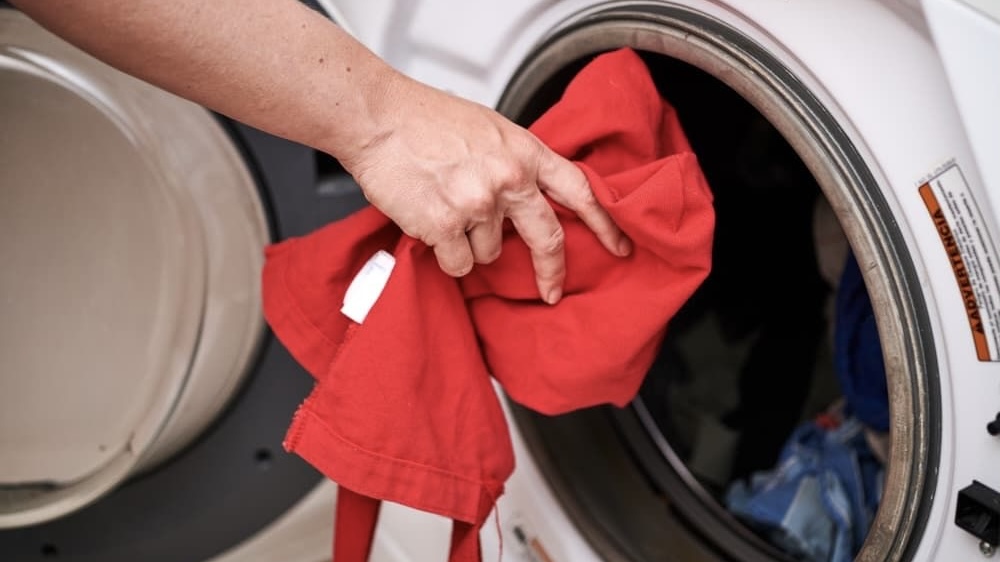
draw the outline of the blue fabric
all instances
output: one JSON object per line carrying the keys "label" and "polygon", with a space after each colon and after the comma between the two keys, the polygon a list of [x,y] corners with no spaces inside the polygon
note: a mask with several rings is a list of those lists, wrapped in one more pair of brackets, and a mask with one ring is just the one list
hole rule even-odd
{"label": "blue fabric", "polygon": [[834,329],[834,366],[842,394],[847,404],[846,413],[854,415],[869,427],[882,432],[889,430],[888,393],[882,351],[871,302],[863,280],[859,266],[853,254],[849,253],[836,295]]}
{"label": "blue fabric", "polygon": [[864,424],[856,418],[848,418],[837,429],[827,430],[812,421],[798,427],[787,442],[781,454],[779,464],[772,470],[755,473],[748,482],[736,481],[729,486],[724,502],[731,512],[785,551],[808,562],[851,562],[862,545],[881,498],[885,470],[871,452],[864,437]]}

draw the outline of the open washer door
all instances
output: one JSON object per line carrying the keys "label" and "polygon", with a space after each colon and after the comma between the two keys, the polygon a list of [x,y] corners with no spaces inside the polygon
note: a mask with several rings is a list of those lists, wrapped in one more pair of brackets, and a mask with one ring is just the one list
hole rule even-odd
{"label": "open washer door", "polygon": [[207,560],[228,551],[268,552],[268,558],[317,560],[329,554],[330,525],[292,525],[292,534],[262,547],[244,544],[270,526],[287,530],[287,515],[297,503],[332,514],[333,492],[310,466],[280,449],[284,430],[313,381],[269,334],[260,311],[260,269],[266,243],[312,230],[365,204],[359,189],[332,158],[231,121],[108,67],[41,28],[20,12],[0,3],[0,252],[0,308],[0,559],[21,560]]}

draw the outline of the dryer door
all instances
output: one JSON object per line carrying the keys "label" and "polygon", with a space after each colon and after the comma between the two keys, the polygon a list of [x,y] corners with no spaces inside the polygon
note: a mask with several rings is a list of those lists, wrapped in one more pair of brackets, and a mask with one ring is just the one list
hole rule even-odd
{"label": "dryer door", "polygon": [[[333,513],[332,491],[304,461],[282,452],[281,441],[293,413],[313,382],[268,332],[260,311],[259,278],[265,244],[309,231],[365,205],[359,189],[333,158],[228,120],[111,68],[76,49],[0,1],[0,323],[0,558],[14,560],[205,560],[224,552],[266,552],[278,558],[316,560],[328,555],[331,525],[316,525],[316,510]],[[250,540],[289,511],[259,542]],[[308,514],[302,522],[293,508],[301,502]]]}
{"label": "dryer door", "polygon": [[5,132],[0,140],[1,254],[5,260],[0,286],[5,302],[0,338],[4,392],[0,396],[0,483],[4,496],[0,525],[9,527],[39,522],[69,513],[108,492],[129,476],[159,463],[185,445],[215,418],[240,384],[264,332],[258,302],[261,248],[271,237],[253,177],[215,118],[203,109],[122,74],[77,51],[12,9],[0,9],[0,105]]}

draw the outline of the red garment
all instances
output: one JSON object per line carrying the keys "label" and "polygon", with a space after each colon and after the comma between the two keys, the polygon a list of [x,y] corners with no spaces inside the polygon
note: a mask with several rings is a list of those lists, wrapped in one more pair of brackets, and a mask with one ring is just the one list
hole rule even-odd
{"label": "red garment", "polygon": [[[598,404],[626,405],[634,396],[661,343],[667,323],[709,273],[714,222],[711,193],[671,106],[661,99],[642,60],[628,48],[598,56],[575,77],[560,100],[529,128],[545,143],[582,167],[599,202],[635,243],[629,258],[613,257],[575,215],[553,203],[566,232],[567,271],[562,302],[550,307],[538,298],[528,248],[512,230],[505,232],[502,257],[457,281],[440,271],[431,248],[402,234],[394,224],[372,206],[304,237],[283,241],[268,248],[263,277],[265,315],[275,334],[318,382],[296,414],[284,444],[340,485],[334,562],[361,562],[367,558],[379,500],[389,500],[455,519],[451,561],[479,561],[478,532],[515,466],[508,430],[491,375],[516,402],[552,415]],[[339,313],[346,287],[367,259],[383,248],[398,260],[383,292],[361,326]]]}

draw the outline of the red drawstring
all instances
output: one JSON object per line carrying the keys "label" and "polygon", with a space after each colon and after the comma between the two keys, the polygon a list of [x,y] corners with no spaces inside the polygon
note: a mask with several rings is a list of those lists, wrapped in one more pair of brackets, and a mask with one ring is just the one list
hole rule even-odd
{"label": "red drawstring", "polygon": [[380,500],[359,494],[342,486],[338,488],[334,529],[333,562],[367,562],[370,554],[381,504]]}
{"label": "red drawstring", "polygon": [[[333,562],[365,562],[369,560],[381,505],[381,500],[362,495],[340,485],[336,501],[333,550]],[[449,562],[482,562],[479,526],[456,520],[453,520]]]}
{"label": "red drawstring", "polygon": [[449,562],[482,562],[479,531],[479,527],[474,525],[456,520],[453,520],[451,543]]}
{"label": "red drawstring", "polygon": [[[333,545],[333,562],[368,562],[375,536],[375,529],[378,524],[378,516],[382,501],[362,495],[354,491],[340,486],[337,491],[337,505],[334,524]],[[451,552],[448,557],[448,562],[482,562],[482,550],[479,540],[479,527],[463,521],[454,520],[452,524],[451,541]]]}

